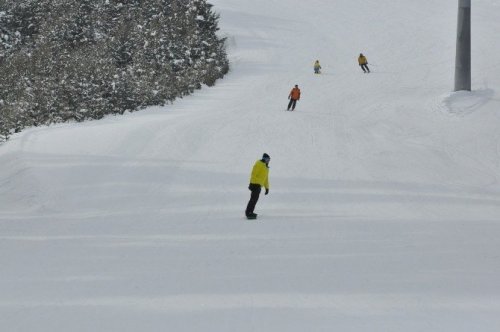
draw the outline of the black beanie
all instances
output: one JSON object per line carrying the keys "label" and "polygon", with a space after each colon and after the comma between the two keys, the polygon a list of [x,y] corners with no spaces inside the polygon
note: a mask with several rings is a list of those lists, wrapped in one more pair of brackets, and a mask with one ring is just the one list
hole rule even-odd
{"label": "black beanie", "polygon": [[270,159],[270,156],[266,153],[264,153],[262,157],[262,159]]}

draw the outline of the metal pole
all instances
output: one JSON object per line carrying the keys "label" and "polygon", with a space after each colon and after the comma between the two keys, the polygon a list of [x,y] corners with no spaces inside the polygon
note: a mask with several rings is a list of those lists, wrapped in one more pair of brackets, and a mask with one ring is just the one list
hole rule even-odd
{"label": "metal pole", "polygon": [[471,92],[471,0],[459,0],[457,36],[456,56],[455,73],[455,91],[466,90]]}

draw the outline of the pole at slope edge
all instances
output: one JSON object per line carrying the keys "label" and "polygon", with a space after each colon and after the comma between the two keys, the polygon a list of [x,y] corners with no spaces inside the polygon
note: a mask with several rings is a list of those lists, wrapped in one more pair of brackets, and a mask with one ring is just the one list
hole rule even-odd
{"label": "pole at slope edge", "polygon": [[455,91],[466,90],[471,92],[471,0],[459,0],[458,16],[457,35],[456,57],[455,68]]}

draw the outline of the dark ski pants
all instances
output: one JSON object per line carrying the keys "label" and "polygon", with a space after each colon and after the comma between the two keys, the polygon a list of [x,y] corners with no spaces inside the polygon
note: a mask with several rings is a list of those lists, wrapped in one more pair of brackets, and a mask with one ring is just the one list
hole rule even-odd
{"label": "dark ski pants", "polygon": [[287,110],[290,110],[290,107],[293,111],[296,106],[297,100],[295,99],[290,99],[290,101],[288,105]]}
{"label": "dark ski pants", "polygon": [[261,190],[261,186],[258,184],[253,184],[251,183],[248,188],[251,192],[251,197],[249,201],[245,212],[246,216],[248,216],[254,213],[254,211],[255,207],[260,195]]}
{"label": "dark ski pants", "polygon": [[368,64],[361,64],[360,66],[365,73],[367,72],[369,73],[370,71],[367,65]]}

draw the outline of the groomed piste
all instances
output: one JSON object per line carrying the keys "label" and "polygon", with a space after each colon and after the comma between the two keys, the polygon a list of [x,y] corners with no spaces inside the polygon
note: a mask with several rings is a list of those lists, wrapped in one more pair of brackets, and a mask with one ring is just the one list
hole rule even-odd
{"label": "groomed piste", "polygon": [[[473,0],[473,92],[452,93],[456,34],[457,1],[405,0],[255,0],[251,1],[213,0],[214,9],[221,14],[221,36],[226,36],[232,71],[212,88],[206,88],[171,105],[102,120],[27,129],[0,147],[0,330],[11,332],[165,331],[178,332],[322,331],[363,332],[495,332],[500,330],[500,72],[498,40],[500,5],[496,0]],[[261,195],[256,209],[259,219],[247,221],[244,212],[251,192],[247,190],[251,168],[264,152],[270,154],[270,195]],[[302,94],[294,112],[286,112],[288,93],[296,83]],[[367,56],[371,73],[363,74],[356,59],[361,52]],[[314,75],[313,61],[321,61],[321,74]]]}

